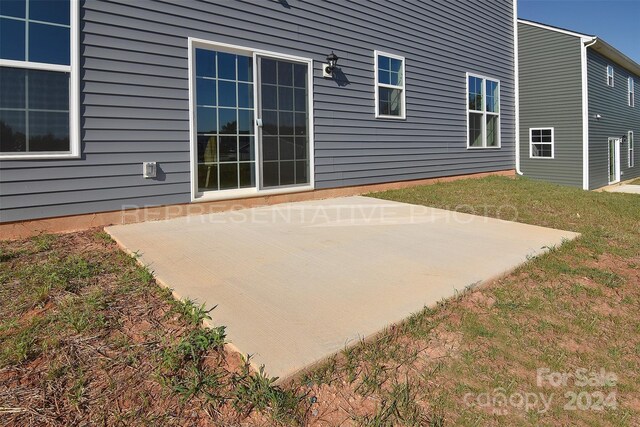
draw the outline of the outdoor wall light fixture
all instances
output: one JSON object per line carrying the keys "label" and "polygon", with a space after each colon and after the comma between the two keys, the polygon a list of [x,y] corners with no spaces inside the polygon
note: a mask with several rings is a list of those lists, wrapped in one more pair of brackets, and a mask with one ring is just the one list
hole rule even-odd
{"label": "outdoor wall light fixture", "polygon": [[600,114],[595,114],[595,118],[596,120],[600,120],[602,117],[602,115]]}
{"label": "outdoor wall light fixture", "polygon": [[323,64],[323,77],[330,78],[332,77],[335,69],[336,69],[338,60],[339,60],[338,56],[332,51],[331,54],[330,54],[326,57],[327,63]]}

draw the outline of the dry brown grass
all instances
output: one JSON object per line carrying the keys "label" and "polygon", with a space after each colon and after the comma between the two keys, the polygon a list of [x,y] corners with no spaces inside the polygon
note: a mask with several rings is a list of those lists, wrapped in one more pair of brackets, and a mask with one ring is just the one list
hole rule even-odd
{"label": "dry brown grass", "polygon": [[243,424],[259,425],[295,421],[299,418],[297,395],[272,386],[270,379],[250,372],[240,356],[223,350],[224,329],[202,330],[199,323],[207,314],[196,305],[179,303],[155,283],[151,274],[118,249],[104,232],[91,231],[55,236],[41,236],[34,239],[0,244],[0,424],[5,425],[216,425]]}
{"label": "dry brown grass", "polygon": [[[304,378],[309,395],[317,397],[315,425],[334,425],[343,422],[367,425],[632,425],[640,419],[640,196],[585,192],[522,179],[486,178],[380,193],[375,197],[487,215],[539,225],[581,232],[582,237],[531,261],[504,278],[414,315],[403,324],[392,328],[377,341],[348,350]],[[554,372],[573,373],[580,368],[598,372],[603,369],[619,376],[616,386],[581,387],[571,381],[563,387],[537,386],[537,368],[547,368]],[[514,396],[529,393],[542,393],[553,401],[545,412],[542,403],[528,410],[514,405],[478,405],[476,398],[484,394]],[[568,392],[583,393],[582,399],[597,402],[597,392],[615,395],[616,408],[593,405],[583,410],[567,410]]]}
{"label": "dry brown grass", "polygon": [[[486,215],[580,232],[582,237],[535,259],[500,280],[416,314],[382,334],[379,340],[351,348],[287,387],[275,387],[268,378],[247,371],[243,360],[222,350],[221,330],[204,333],[197,323],[206,314],[194,304],[178,304],[153,282],[151,275],[117,249],[104,233],[93,231],[0,244],[0,423],[11,425],[274,425],[475,425],[634,425],[640,417],[640,199],[637,195],[587,192],[519,179],[486,178],[380,193],[378,197]],[[615,373],[619,378],[615,387],[537,387],[536,369],[573,373],[577,368]],[[468,405],[469,397],[498,390],[506,394],[530,392],[554,396],[550,409]],[[566,410],[567,392],[615,392],[617,407],[594,410]]]}

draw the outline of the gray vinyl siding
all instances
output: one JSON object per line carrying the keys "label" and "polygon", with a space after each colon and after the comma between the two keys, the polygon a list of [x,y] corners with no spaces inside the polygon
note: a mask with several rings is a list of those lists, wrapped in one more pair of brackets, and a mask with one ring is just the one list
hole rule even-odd
{"label": "gray vinyl siding", "polygon": [[[520,148],[521,172],[528,177],[581,188],[583,184],[582,152],[583,148],[582,103],[581,52],[580,38],[550,30],[520,23],[518,28],[519,46],[520,112]],[[530,158],[530,128],[547,128],[554,127],[555,158]]]}
{"label": "gray vinyl siding", "polygon": [[[608,185],[608,137],[621,137],[629,131],[634,131],[635,148],[634,153],[636,165],[632,168],[628,168],[628,144],[622,144],[620,149],[621,181],[640,177],[640,156],[638,152],[640,129],[640,104],[637,99],[638,87],[640,87],[640,76],[634,74],[636,98],[635,107],[629,107],[627,79],[632,75],[629,71],[610,61],[591,49],[587,49],[589,116],[589,181],[590,189],[595,189]],[[614,87],[607,86],[606,76],[606,65],[612,65],[614,69]],[[598,120],[594,119],[596,114],[600,114],[602,118]]]}
{"label": "gray vinyl siding", "polygon": [[[509,0],[454,2],[448,0],[360,1],[212,1],[88,0],[81,3],[81,158],[64,160],[5,160],[0,164],[0,222],[114,210],[134,205],[151,206],[190,202],[190,163],[187,36],[312,58],[314,62],[315,177],[316,189],[502,170],[514,168],[515,111],[514,90],[513,1]],[[501,113],[502,149],[466,150],[466,71],[501,80]],[[374,49],[406,56],[406,121],[374,119]],[[342,86],[321,77],[321,64],[332,49],[341,57],[338,64],[348,81]],[[158,161],[159,179],[145,181],[140,174],[142,161]]]}

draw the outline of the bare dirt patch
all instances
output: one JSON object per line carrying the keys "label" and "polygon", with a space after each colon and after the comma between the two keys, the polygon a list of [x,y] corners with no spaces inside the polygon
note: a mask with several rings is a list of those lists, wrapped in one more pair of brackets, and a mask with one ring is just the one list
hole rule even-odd
{"label": "bare dirt patch", "polygon": [[[193,322],[197,311],[177,303],[153,281],[150,275],[122,252],[99,229],[85,232],[0,244],[4,259],[0,266],[0,314],[3,320],[0,325],[1,358],[0,363],[0,420],[3,425],[113,425],[122,424],[199,425],[269,425],[298,419],[296,394],[290,393],[290,403],[282,403],[284,393],[270,384],[268,380],[248,371],[240,355],[228,352]],[[277,404],[281,405],[275,419],[272,410]]]}

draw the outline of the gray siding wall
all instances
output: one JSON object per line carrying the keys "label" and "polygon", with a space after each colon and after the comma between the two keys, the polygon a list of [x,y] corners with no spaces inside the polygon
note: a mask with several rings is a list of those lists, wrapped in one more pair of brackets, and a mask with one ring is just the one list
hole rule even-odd
{"label": "gray siding wall", "polygon": [[[640,146],[640,103],[637,96],[640,85],[640,76],[635,75],[636,95],[635,107],[628,107],[628,91],[627,80],[631,73],[591,49],[588,49],[587,54],[589,106],[589,186],[593,189],[608,185],[608,138],[625,136],[629,130],[634,132],[635,146],[635,167],[628,169],[628,144],[621,144],[620,157],[622,180],[640,177],[640,155],[638,147]],[[606,78],[606,65],[612,65],[614,69],[614,87],[607,86]],[[603,116],[599,121],[594,118],[596,114]]]}
{"label": "gray siding wall", "polygon": [[[3,161],[0,167],[0,222],[112,210],[133,205],[147,206],[190,202],[187,48],[187,36],[314,58],[315,177],[317,189],[510,169],[514,167],[514,115],[513,8],[512,0],[454,1],[445,0],[363,1],[240,1],[222,0],[214,1],[86,0],[81,9],[81,109],[82,159],[73,160]],[[468,151],[466,147],[466,71],[497,78],[501,81],[502,149]],[[374,120],[374,49],[406,56],[407,121]],[[341,57],[339,65],[349,82],[343,87],[321,77],[321,64],[332,49]],[[141,175],[142,161],[158,161],[160,179],[146,181]]]}
{"label": "gray siding wall", "polygon": [[[520,145],[521,171],[528,177],[582,188],[583,183],[582,164],[583,137],[582,116],[582,90],[580,38],[550,30],[520,23],[519,28],[520,128]],[[555,159],[543,158],[530,158],[530,128],[542,128],[553,127],[555,135]]]}

